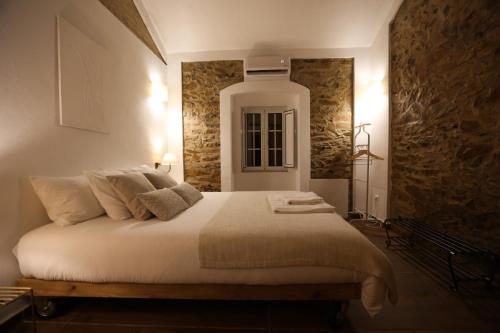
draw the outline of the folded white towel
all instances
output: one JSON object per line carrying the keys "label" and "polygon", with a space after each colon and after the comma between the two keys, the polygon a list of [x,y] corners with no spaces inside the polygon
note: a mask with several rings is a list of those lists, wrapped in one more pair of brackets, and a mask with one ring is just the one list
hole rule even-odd
{"label": "folded white towel", "polygon": [[323,198],[319,196],[313,192],[295,192],[289,191],[287,192],[281,192],[273,193],[273,199],[280,199],[291,205],[310,205],[319,204],[324,202]]}
{"label": "folded white towel", "polygon": [[276,193],[268,194],[268,201],[271,207],[272,213],[302,214],[307,213],[335,213],[335,207],[328,204],[323,201],[317,204],[306,204],[292,205],[288,203],[288,199],[283,196],[286,194]]}
{"label": "folded white towel", "polygon": [[323,198],[317,195],[316,193],[312,192],[290,192],[283,194],[283,195],[287,203],[291,205],[312,205],[319,204],[324,202]]}

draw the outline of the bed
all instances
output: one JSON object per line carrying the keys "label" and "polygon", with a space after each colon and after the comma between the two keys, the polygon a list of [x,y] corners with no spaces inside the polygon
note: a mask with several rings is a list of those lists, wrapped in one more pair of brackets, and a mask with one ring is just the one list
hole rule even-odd
{"label": "bed", "polygon": [[[201,299],[274,300],[348,300],[360,298],[369,315],[375,315],[381,310],[388,293],[392,302],[396,301],[397,297],[391,269],[386,279],[377,274],[344,267],[320,266],[261,267],[257,268],[203,268],[200,263],[199,238],[204,226],[218,213],[224,210],[227,204],[235,194],[231,192],[203,193],[204,198],[192,207],[169,221],[149,220],[145,222],[132,219],[121,221],[112,220],[105,215],[70,227],[61,227],[54,224],[48,224],[31,231],[22,237],[14,250],[23,277],[18,280],[19,285],[32,287],[36,296],[119,297]],[[335,231],[335,226],[347,229],[351,228],[358,241],[366,246],[364,252],[355,255],[366,257],[374,256],[390,265],[386,256],[337,214],[302,214],[304,219],[329,218]]]}

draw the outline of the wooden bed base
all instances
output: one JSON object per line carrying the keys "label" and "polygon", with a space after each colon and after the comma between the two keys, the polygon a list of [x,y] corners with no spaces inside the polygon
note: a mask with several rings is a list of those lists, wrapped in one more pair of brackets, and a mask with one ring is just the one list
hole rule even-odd
{"label": "wooden bed base", "polygon": [[94,297],[178,299],[227,300],[316,300],[345,301],[360,298],[361,287],[360,283],[282,285],[248,285],[226,284],[146,284],[124,283],[96,283],[61,281],[53,281],[25,278],[20,278],[17,282],[18,286],[32,287],[35,296],[46,297]]}

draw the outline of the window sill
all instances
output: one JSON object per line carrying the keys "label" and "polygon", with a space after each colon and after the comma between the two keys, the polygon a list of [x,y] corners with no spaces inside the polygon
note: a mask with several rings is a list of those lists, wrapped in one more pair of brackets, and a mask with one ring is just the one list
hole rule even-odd
{"label": "window sill", "polygon": [[272,168],[268,169],[242,169],[241,171],[244,173],[251,173],[258,172],[256,173],[269,172],[288,172],[288,168]]}

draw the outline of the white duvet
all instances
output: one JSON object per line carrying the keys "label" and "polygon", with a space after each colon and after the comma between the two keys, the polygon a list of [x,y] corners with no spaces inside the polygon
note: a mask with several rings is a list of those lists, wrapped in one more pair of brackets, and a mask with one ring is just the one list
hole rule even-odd
{"label": "white duvet", "polygon": [[[187,284],[211,283],[234,284],[309,284],[362,282],[362,303],[370,315],[375,315],[382,309],[388,290],[383,282],[374,276],[345,269],[329,267],[290,267],[251,269],[211,269],[201,268],[198,252],[198,241],[200,230],[224,204],[227,199],[231,196],[231,192],[213,193],[204,193],[204,198],[189,209],[169,221],[150,220],[143,222],[134,220],[116,221],[104,216],[68,227],[61,227],[52,223],[33,230],[22,237],[15,250],[23,276],[47,280],[61,280],[91,282],[113,282]],[[338,214],[332,214],[335,223],[346,223]]]}

